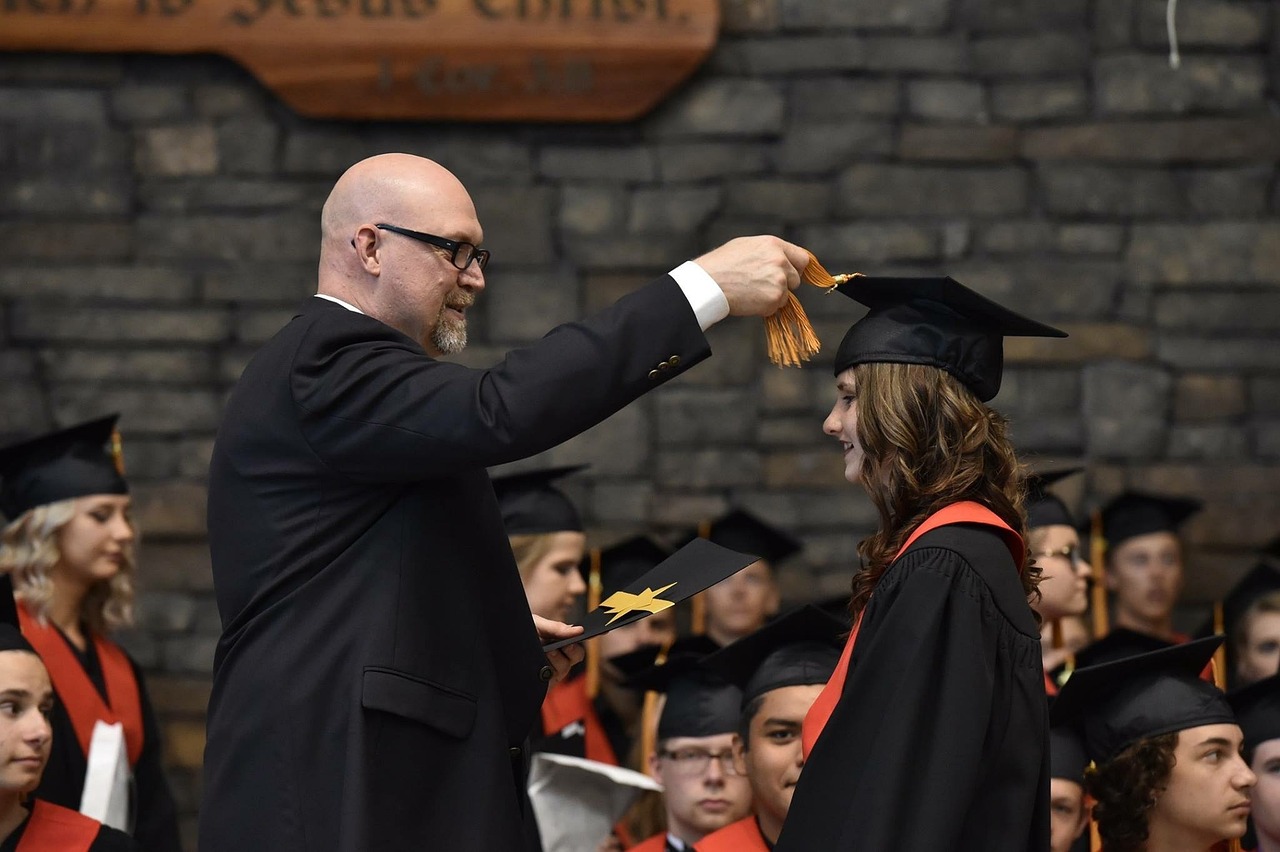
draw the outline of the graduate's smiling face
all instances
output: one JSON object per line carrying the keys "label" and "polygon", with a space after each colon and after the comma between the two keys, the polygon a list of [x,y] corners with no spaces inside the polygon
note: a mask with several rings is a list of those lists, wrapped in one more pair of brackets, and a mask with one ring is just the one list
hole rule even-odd
{"label": "graduate's smiling face", "polygon": [[1238,724],[1214,724],[1179,731],[1173,765],[1166,789],[1158,793],[1149,817],[1151,837],[1177,837],[1198,843],[1204,848],[1223,840],[1242,837],[1245,832],[1250,812],[1250,796],[1257,779],[1241,755],[1243,737]]}
{"label": "graduate's smiling face", "polygon": [[1251,767],[1258,780],[1252,794],[1252,819],[1260,840],[1264,838],[1269,839],[1271,848],[1280,845],[1280,739],[1271,739],[1258,744],[1254,751]]}
{"label": "graduate's smiling face", "polygon": [[1183,568],[1181,547],[1177,536],[1170,532],[1160,531],[1137,536],[1122,541],[1108,556],[1107,585],[1115,593],[1117,608],[1138,622],[1146,622],[1154,627],[1167,620],[1176,603],[1183,582]]}
{"label": "graduate's smiling face", "polygon": [[38,655],[22,650],[0,651],[0,788],[8,792],[29,792],[39,784],[50,753],[52,734],[49,718],[52,711],[54,695],[48,674]]}
{"label": "graduate's smiling face", "polygon": [[843,453],[845,479],[856,484],[866,457],[857,435],[857,398],[854,374],[854,369],[850,368],[836,376],[836,400],[831,411],[825,420],[823,426],[824,433],[840,441]]}
{"label": "graduate's smiling face", "polygon": [[58,530],[57,545],[60,556],[54,570],[58,578],[75,586],[87,588],[98,583],[110,580],[131,564],[135,532],[131,517],[131,499],[126,495],[103,494],[76,498],[73,517]]}
{"label": "graduate's smiling face", "polygon": [[733,759],[735,734],[726,733],[707,737],[673,737],[659,744],[658,752],[651,757],[650,772],[664,787],[663,797],[668,818],[668,830],[688,844],[698,842],[707,834],[744,817],[750,812],[752,795],[750,784],[745,776],[736,772]]}
{"label": "graduate's smiling face", "polygon": [[1050,786],[1051,852],[1068,852],[1087,826],[1088,816],[1085,806],[1083,789],[1079,783],[1065,778],[1052,778]]}
{"label": "graduate's smiling face", "polygon": [[754,794],[755,810],[765,834],[775,840],[787,813],[804,764],[801,734],[805,716],[823,688],[822,684],[781,687],[765,693],[750,721],[749,738],[742,751],[742,760]]}
{"label": "graduate's smiling face", "polygon": [[548,547],[527,571],[521,570],[522,580],[531,611],[536,615],[558,621],[565,621],[575,602],[587,590],[579,568],[585,549],[585,536],[582,532],[562,531],[548,534]]}

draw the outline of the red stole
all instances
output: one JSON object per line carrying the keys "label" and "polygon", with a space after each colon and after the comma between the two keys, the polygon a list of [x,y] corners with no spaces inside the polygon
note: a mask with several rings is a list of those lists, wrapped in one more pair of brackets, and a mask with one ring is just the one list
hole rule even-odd
{"label": "red stole", "polygon": [[586,677],[577,677],[554,685],[549,689],[542,705],[541,712],[544,733],[550,736],[576,721],[584,726],[585,758],[614,766],[621,765],[611,746],[591,700],[586,693]]}
{"label": "red stole", "polygon": [[21,632],[36,650],[48,670],[59,701],[66,709],[81,748],[87,759],[95,721],[101,720],[109,724],[120,722],[123,727],[129,764],[135,766],[143,749],[144,735],[139,686],[128,658],[120,647],[95,633],[90,633],[88,637],[93,643],[102,669],[108,700],[104,701],[66,641],[52,625],[42,625],[19,600],[18,609]]}
{"label": "red stole", "polygon": [[16,848],[17,852],[88,852],[98,835],[101,826],[99,822],[70,809],[39,800],[34,800],[31,816]]}
{"label": "red stole", "polygon": [[[1020,536],[991,510],[974,501],[964,501],[943,508],[927,518],[910,534],[894,558],[895,562],[919,537],[930,531],[946,525],[962,523],[980,524],[992,527],[1002,534],[1020,572],[1025,558],[1025,546]],[[802,732],[803,755],[807,760],[817,739],[834,710],[843,692],[852,651],[857,639],[863,613],[859,613],[834,673],[806,715]]]}
{"label": "red stole", "polygon": [[770,847],[761,832],[756,817],[752,814],[740,820],[730,824],[708,835],[694,845],[695,852],[768,852]]}

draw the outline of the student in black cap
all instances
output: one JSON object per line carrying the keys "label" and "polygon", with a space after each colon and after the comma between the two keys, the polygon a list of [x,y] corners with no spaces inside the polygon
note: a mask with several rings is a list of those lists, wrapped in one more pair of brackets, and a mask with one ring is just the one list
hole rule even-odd
{"label": "student in black cap", "polygon": [[1106,549],[1105,564],[1108,589],[1114,594],[1113,625],[1145,632],[1172,642],[1185,642],[1190,637],[1173,629],[1172,614],[1184,582],[1184,551],[1178,532],[1185,520],[1200,509],[1202,505],[1198,500],[1125,491],[1101,509],[1102,525]]}
{"label": "student in black cap", "polygon": [[1089,763],[1078,735],[1066,726],[1050,729],[1050,823],[1051,829],[1050,852],[1069,852],[1082,835],[1089,822],[1089,810],[1086,805],[1084,787],[1085,770]]}
{"label": "student in black cap", "polygon": [[[846,334],[835,356],[837,399],[823,430],[843,445],[845,478],[866,488],[880,515],[880,528],[858,546],[863,568],[853,579],[852,609],[858,620],[836,673],[806,720],[804,739],[810,754],[778,850],[939,849],[1025,850],[1048,846],[1047,723],[1039,627],[1027,598],[1034,594],[1038,571],[1026,556],[1021,467],[1008,436],[1006,419],[986,405],[1000,389],[1004,336],[1065,336],[1056,329],[1022,317],[947,278],[859,278],[840,285],[839,292],[871,308]],[[944,719],[945,736],[921,736],[924,731],[939,731]]]}
{"label": "student in black cap", "polygon": [[494,477],[493,482],[504,524],[531,612],[539,616],[561,622],[567,621],[572,609],[587,589],[580,567],[585,553],[585,535],[579,513],[567,496],[553,484],[560,479],[585,469],[585,464],[521,472]]}
{"label": "student in black cap", "polygon": [[139,666],[106,634],[132,621],[135,529],[130,514],[130,500],[115,426],[117,414],[0,449],[0,509],[9,522],[0,535],[0,570],[11,575],[18,599],[22,631],[43,658],[57,695],[51,720],[54,734],[52,751],[36,797],[70,808],[80,808],[95,722],[121,723],[135,792],[133,833],[144,852],[167,852],[181,849],[175,807],[163,770],[160,733]]}
{"label": "student in black cap", "polygon": [[748,815],[751,807],[751,787],[735,761],[734,747],[741,702],[741,692],[704,666],[705,655],[673,650],[665,661],[629,681],[633,687],[659,692],[666,696],[657,722],[655,752],[649,756],[649,773],[662,784],[666,829],[631,848],[635,852],[687,852],[708,834]]}
{"label": "student in black cap", "polygon": [[1259,780],[1253,790],[1250,831],[1245,840],[1245,847],[1260,852],[1280,852],[1280,675],[1274,675],[1229,693],[1228,698],[1244,736],[1244,757]]}
{"label": "student in black cap", "polygon": [[49,802],[27,797],[37,788],[50,755],[53,733],[50,719],[56,699],[47,669],[20,630],[9,577],[0,575],[0,852],[134,852],[139,848],[128,835],[72,810]]}
{"label": "student in black cap", "polygon": [[1053,726],[1070,726],[1077,731],[1095,768],[1086,774],[1086,789],[1096,802],[1093,812],[1106,852],[1206,852],[1221,842],[1243,836],[1250,812],[1250,795],[1257,778],[1241,756],[1244,737],[1224,694],[1199,676],[1222,641],[1217,636],[1075,671],[1054,702],[1051,715]]}
{"label": "student in black cap", "polygon": [[737,509],[707,526],[705,537],[728,548],[761,557],[759,561],[709,589],[703,595],[705,610],[705,632],[722,647],[759,629],[778,612],[780,596],[775,573],[779,564],[800,551],[801,543],[790,535],[744,510]]}
{"label": "student in black cap", "polygon": [[[1242,687],[1280,672],[1280,569],[1264,559],[1260,561],[1234,585],[1221,601],[1222,629],[1227,638],[1227,664],[1233,686]],[[1201,636],[1214,631],[1212,622],[1201,629]]]}
{"label": "student in black cap", "polygon": [[800,736],[806,713],[830,677],[839,658],[841,639],[848,630],[843,622],[809,604],[791,612],[711,656],[706,663],[741,689],[741,709],[738,728],[742,765],[753,789],[753,813],[707,836],[695,846],[698,852],[761,852],[773,848],[790,810],[795,788],[805,766]]}
{"label": "student in black cap", "polygon": [[[1055,483],[1082,470],[1078,467],[1027,475],[1026,480],[1026,509],[1028,541],[1032,558],[1041,572],[1037,597],[1032,597],[1032,606],[1042,619],[1042,657],[1046,673],[1060,664],[1076,649],[1067,645],[1064,620],[1083,615],[1088,605],[1088,582],[1091,570],[1082,552],[1080,538],[1074,520],[1064,502],[1048,489]],[[1053,691],[1051,682],[1047,682],[1047,691]]]}

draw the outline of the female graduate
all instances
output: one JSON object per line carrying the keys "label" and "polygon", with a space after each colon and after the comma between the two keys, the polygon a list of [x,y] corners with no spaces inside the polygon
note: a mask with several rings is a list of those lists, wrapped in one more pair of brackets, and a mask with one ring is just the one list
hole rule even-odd
{"label": "female graduate", "polygon": [[10,522],[0,534],[0,572],[10,574],[19,603],[22,632],[39,653],[51,677],[56,696],[52,717],[53,747],[36,797],[68,808],[79,809],[85,784],[89,752],[96,721],[122,725],[126,757],[134,783],[132,832],[143,852],[168,852],[181,849],[175,807],[163,770],[160,732],[137,664],[106,634],[132,621],[135,528],[129,515],[130,503],[114,431],[115,415],[0,449],[0,510]]}
{"label": "female graduate", "polygon": [[[1075,650],[1067,647],[1067,625],[1085,612],[1088,604],[1088,580],[1092,571],[1081,553],[1080,539],[1070,512],[1060,498],[1048,490],[1048,486],[1083,469],[1077,467],[1028,475],[1025,481],[1027,532],[1032,557],[1041,572],[1038,588],[1039,595],[1032,600],[1032,606],[1042,619],[1042,660],[1046,674],[1063,662]],[[1046,677],[1047,694],[1056,694],[1056,685]]]}
{"label": "female graduate", "polygon": [[1055,329],[1021,317],[947,278],[855,278],[838,289],[872,309],[847,332],[835,356],[837,399],[823,430],[842,443],[846,479],[863,484],[880,515],[880,528],[858,546],[864,568],[854,577],[851,607],[857,621],[835,674],[805,719],[804,740],[808,757],[776,848],[781,852],[809,850],[1043,849],[1049,845],[1046,701],[1037,620],[1029,605],[1038,577],[1023,548],[1022,479],[1003,417],[985,405],[1000,388],[1003,335],[1065,336]]}
{"label": "female graduate", "polygon": [[18,628],[18,618],[9,577],[0,577],[0,852],[133,852],[138,848],[129,836],[72,810],[27,797],[38,785],[51,750],[52,734],[50,719],[54,703],[53,688],[46,668]]}

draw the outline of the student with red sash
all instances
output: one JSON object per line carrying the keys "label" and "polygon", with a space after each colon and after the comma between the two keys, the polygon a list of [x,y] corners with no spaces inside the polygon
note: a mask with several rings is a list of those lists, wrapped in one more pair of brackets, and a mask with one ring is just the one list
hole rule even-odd
{"label": "student with red sash", "polygon": [[105,634],[130,622],[132,612],[134,527],[112,416],[0,449],[0,510],[8,521],[0,541],[0,571],[12,575],[23,633],[42,658],[57,694],[52,715],[53,747],[36,797],[73,810],[80,808],[93,729],[98,720],[123,726],[125,749],[135,788],[132,811],[136,816],[132,832],[144,852],[176,852],[181,849],[174,802],[163,771],[159,730],[137,665]]}
{"label": "student with red sash", "polygon": [[55,698],[48,673],[35,651],[19,631],[9,578],[0,576],[0,852],[137,852],[136,843],[128,836],[75,811],[39,800],[28,800],[28,794],[38,786],[50,753],[53,734],[49,720]]}
{"label": "student with red sash", "polygon": [[835,673],[805,719],[807,761],[776,848],[780,852],[804,850],[1041,850],[1049,843],[1047,712],[1038,623],[1028,601],[1038,578],[1023,548],[1022,476],[1004,418],[986,405],[1000,389],[1003,336],[1064,336],[1062,332],[1017,315],[948,278],[852,278],[838,290],[872,309],[846,333],[835,357],[837,399],[823,430],[842,443],[846,480],[863,484],[880,516],[880,528],[858,546],[863,568],[854,578],[851,607],[857,621]]}

